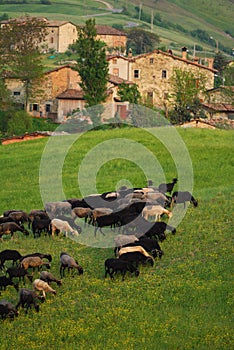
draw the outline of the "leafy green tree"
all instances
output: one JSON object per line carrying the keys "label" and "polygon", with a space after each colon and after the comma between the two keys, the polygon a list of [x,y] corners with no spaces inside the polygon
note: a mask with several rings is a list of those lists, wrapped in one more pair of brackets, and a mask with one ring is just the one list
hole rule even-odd
{"label": "leafy green tree", "polygon": [[[78,40],[71,47],[76,54],[77,65],[73,68],[77,70],[81,78],[81,86],[84,92],[84,97],[88,107],[91,107],[100,104],[106,100],[107,94],[108,70],[108,63],[106,59],[106,44],[102,41],[96,38],[97,34],[94,19],[90,19],[86,21],[85,26],[78,28]],[[93,108],[94,115],[91,117],[96,120],[95,124],[100,118],[100,113],[102,113],[102,108]]]}
{"label": "leafy green tree", "polygon": [[206,88],[206,77],[201,73],[196,73],[189,71],[178,69],[174,69],[173,74],[171,81],[173,92],[171,96],[174,105],[174,109],[170,113],[170,119],[172,123],[182,123],[188,121],[192,118],[196,118],[204,115],[203,114],[202,107],[200,101],[200,95],[205,94]]}
{"label": "leafy green tree", "polygon": [[135,54],[139,54],[149,52],[155,50],[160,42],[160,40],[159,36],[153,33],[137,28],[136,28],[129,30],[127,33],[127,49],[128,51],[130,47],[131,48],[133,53]]}
{"label": "leafy green tree", "polygon": [[10,19],[4,26],[0,27],[0,56],[1,76],[7,73],[9,75],[10,70],[10,77],[19,79],[24,83],[25,96],[24,104],[27,111],[27,106],[30,99],[40,88],[39,79],[42,78],[44,68],[42,62],[41,49],[41,45],[45,39],[46,33],[46,22],[40,18],[26,16],[26,17],[18,19]]}
{"label": "leafy green tree", "polygon": [[127,84],[123,82],[123,83],[120,84],[118,90],[118,94],[121,100],[123,101],[127,101],[132,104],[137,104],[139,103],[141,98],[140,93],[136,84]]}

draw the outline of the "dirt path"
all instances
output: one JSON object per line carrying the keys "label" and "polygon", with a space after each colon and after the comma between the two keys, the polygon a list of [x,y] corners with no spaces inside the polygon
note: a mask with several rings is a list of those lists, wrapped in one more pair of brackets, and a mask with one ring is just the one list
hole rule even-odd
{"label": "dirt path", "polygon": [[109,10],[113,10],[112,4],[111,6],[108,2],[100,0],[96,0],[96,1],[101,3],[105,5],[106,5]]}

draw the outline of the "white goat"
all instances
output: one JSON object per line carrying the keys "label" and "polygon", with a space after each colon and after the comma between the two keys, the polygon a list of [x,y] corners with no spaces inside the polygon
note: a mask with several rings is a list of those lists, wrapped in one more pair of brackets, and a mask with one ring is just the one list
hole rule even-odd
{"label": "white goat", "polygon": [[163,207],[159,205],[154,205],[152,206],[146,206],[142,211],[142,215],[147,221],[150,217],[154,217],[155,219],[155,221],[160,220],[161,216],[161,215],[166,214],[170,219],[172,216],[172,212],[171,212]]}
{"label": "white goat", "polygon": [[46,292],[49,292],[55,295],[56,293],[56,291],[52,288],[50,287],[48,283],[43,281],[44,280],[39,279],[35,279],[33,283],[33,286],[34,290],[42,291],[43,297],[46,298]]}
{"label": "white goat", "polygon": [[66,237],[68,236],[68,233],[70,233],[74,236],[78,236],[79,234],[78,232],[71,227],[67,221],[60,220],[60,219],[55,218],[51,221],[52,233],[53,238],[54,236],[54,232],[55,234],[56,230],[60,230],[58,231],[61,232],[65,233]]}

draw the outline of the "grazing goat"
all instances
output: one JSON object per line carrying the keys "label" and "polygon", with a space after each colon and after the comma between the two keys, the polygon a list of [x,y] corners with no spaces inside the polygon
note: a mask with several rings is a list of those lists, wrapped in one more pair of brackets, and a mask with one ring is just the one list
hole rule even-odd
{"label": "grazing goat", "polygon": [[139,271],[135,266],[128,262],[123,260],[122,261],[119,259],[110,258],[105,260],[105,277],[106,279],[108,273],[111,279],[114,279],[114,274],[117,274],[118,271],[122,275],[122,279],[123,281],[127,271],[128,271],[131,273],[135,273],[136,278],[138,275],[139,277]]}
{"label": "grazing goat", "polygon": [[55,282],[57,285],[61,286],[62,282],[62,281],[58,279],[54,276],[53,275],[53,274],[47,271],[41,271],[39,278],[45,282],[47,282],[49,285],[51,282]]}
{"label": "grazing goat", "polygon": [[8,316],[11,319],[13,319],[18,316],[18,312],[14,306],[13,304],[8,301],[3,299],[4,300],[0,300],[0,316],[2,319],[6,319]]}
{"label": "grazing goat", "polygon": [[34,290],[30,290],[25,288],[22,288],[19,293],[19,301],[16,306],[16,309],[17,311],[20,306],[23,308],[25,308],[26,306],[25,312],[27,315],[28,309],[32,309],[32,305],[33,305],[37,313],[39,310],[39,306],[36,302],[37,299],[43,301],[44,299],[37,295],[37,294]]}
{"label": "grazing goat", "polygon": [[172,182],[170,183],[164,183],[160,184],[158,188],[160,192],[165,193],[163,194],[167,193],[171,194],[172,191],[174,187],[178,180],[177,178],[173,178]]}
{"label": "grazing goat", "polygon": [[83,269],[78,263],[75,259],[68,254],[64,252],[63,251],[60,255],[60,264],[61,262],[60,269],[60,273],[61,279],[64,275],[65,277],[65,268],[69,269],[67,270],[69,271],[72,269],[77,269],[79,275],[82,274],[83,274]]}
{"label": "grazing goat", "polygon": [[34,272],[36,267],[39,271],[43,265],[44,266],[49,269],[50,269],[50,264],[46,262],[43,261],[40,257],[36,256],[30,256],[25,258],[21,261],[21,267],[25,268],[27,270],[29,268],[33,268],[33,270]]}
{"label": "grazing goat", "polygon": [[8,217],[3,217],[5,216],[1,217],[0,218],[0,224],[8,222],[16,222],[13,218],[6,216]]}
{"label": "grazing goat", "polygon": [[8,216],[12,218],[18,225],[22,225],[23,223],[28,222],[28,214],[26,212],[22,211],[16,211],[9,213],[9,215]]}
{"label": "grazing goat", "polygon": [[44,210],[34,209],[36,210],[31,210],[29,214],[28,215],[28,227],[29,229],[32,223],[35,218],[38,219],[49,219],[49,217],[45,210]]}
{"label": "grazing goat", "polygon": [[40,279],[35,279],[33,282],[33,286],[34,290],[36,290],[41,291],[44,298],[45,300],[46,298],[46,292],[52,293],[52,294],[56,295],[56,292],[53,288],[52,289],[48,283]]}
{"label": "grazing goat", "polygon": [[52,260],[52,255],[50,254],[46,254],[37,252],[35,253],[28,254],[24,256],[23,255],[20,259],[20,261],[21,263],[24,258],[33,257],[39,257],[41,259],[47,259],[50,263]]}
{"label": "grazing goat", "polygon": [[167,238],[166,237],[165,231],[169,231],[173,233],[171,234],[175,234],[176,232],[176,228],[167,224],[163,222],[156,222],[145,232],[145,236],[146,236],[149,238],[155,238],[162,242],[163,241]]}
{"label": "grazing goat", "polygon": [[157,257],[161,258],[164,253],[161,249],[161,248],[157,240],[146,238],[139,238],[141,239],[137,242],[129,244],[123,247],[133,247],[140,246],[151,255],[155,258]]}
{"label": "grazing goat", "polygon": [[139,241],[139,239],[134,235],[124,235],[120,234],[115,237],[114,238],[114,245],[115,247],[114,252],[116,256],[117,250],[118,250],[123,246],[128,244],[131,243]]}
{"label": "grazing goat", "polygon": [[5,276],[0,276],[0,289],[2,290],[6,290],[6,287],[9,286],[13,286],[16,290],[17,292],[19,289],[18,284],[16,284],[10,279]]}
{"label": "grazing goat", "polygon": [[11,267],[7,269],[6,274],[8,274],[10,280],[12,280],[14,278],[18,278],[20,283],[21,279],[25,285],[25,276],[30,280],[28,281],[32,282],[32,278],[33,278],[25,268],[21,267]]}
{"label": "grazing goat", "polygon": [[78,232],[71,227],[67,221],[59,220],[61,219],[54,218],[51,222],[51,228],[52,236],[53,238],[55,233],[58,229],[59,233],[61,232],[65,233],[66,237],[68,237],[68,234],[71,233],[72,235],[77,237],[79,234]]}
{"label": "grazing goat", "polygon": [[159,205],[155,205],[151,206],[147,206],[143,209],[142,214],[143,218],[147,220],[151,217],[154,217],[155,219],[155,221],[160,220],[161,216],[161,215],[166,214],[170,219],[172,216],[172,212],[171,212],[168,210]]}
{"label": "grazing goat", "polygon": [[13,239],[13,234],[18,231],[22,232],[26,235],[29,235],[29,233],[23,226],[19,226],[17,223],[13,222],[8,222],[0,224],[0,237],[1,239],[3,235],[11,234],[11,238]]}
{"label": "grazing goat", "polygon": [[14,266],[14,263],[21,259],[22,255],[16,250],[13,250],[7,249],[0,252],[0,266],[3,266],[6,260],[7,261],[12,261],[12,262]]}
{"label": "grazing goat", "polygon": [[87,222],[90,217],[92,210],[92,209],[88,207],[89,208],[83,207],[76,207],[72,209],[71,216],[73,219],[80,218],[84,218],[85,220],[85,226]]}
{"label": "grazing goat", "polygon": [[119,215],[115,213],[112,213],[110,214],[98,217],[96,219],[95,224],[94,235],[95,237],[97,232],[99,229],[101,233],[105,236],[105,233],[100,229],[103,227],[111,226],[112,227],[116,227],[116,226],[120,227],[120,217]]}
{"label": "grazing goat", "polygon": [[47,213],[50,217],[54,217],[60,215],[66,215],[66,214],[70,215],[71,213],[72,206],[71,205],[69,202],[63,202],[60,201],[56,202],[49,202],[45,204],[45,209]]}
{"label": "grazing goat", "polygon": [[42,232],[45,232],[49,234],[51,233],[51,219],[42,219],[35,217],[33,221],[32,222],[32,229],[34,237],[35,239],[37,235],[38,236],[40,237]]}
{"label": "grazing goat", "polygon": [[127,261],[133,264],[135,264],[137,268],[140,263],[145,265],[149,262],[152,267],[154,265],[154,261],[153,257],[150,256],[148,257],[141,253],[137,251],[132,251],[134,252],[123,253],[125,254],[120,255],[119,259]]}
{"label": "grazing goat", "polygon": [[174,202],[175,204],[184,203],[184,207],[185,207],[185,203],[188,202],[193,203],[194,207],[197,207],[198,205],[198,201],[194,198],[190,192],[186,191],[175,191],[177,192],[173,192],[172,196],[172,200],[171,205],[172,207]]}

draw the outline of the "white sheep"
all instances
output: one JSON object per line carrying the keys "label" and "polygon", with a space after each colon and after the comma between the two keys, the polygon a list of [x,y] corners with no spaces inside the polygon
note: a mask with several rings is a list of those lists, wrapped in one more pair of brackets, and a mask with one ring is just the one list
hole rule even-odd
{"label": "white sheep", "polygon": [[46,292],[49,292],[55,295],[56,295],[56,291],[51,287],[50,286],[48,283],[43,281],[44,280],[39,279],[35,279],[33,283],[33,286],[34,290],[42,291],[43,297],[46,298]]}
{"label": "white sheep", "polygon": [[119,250],[118,254],[119,258],[120,256],[126,253],[137,252],[138,252],[147,257],[148,257],[152,258],[150,254],[141,246],[131,246],[127,247],[124,247]]}
{"label": "white sheep", "polygon": [[68,236],[68,233],[70,233],[74,236],[79,236],[79,233],[71,227],[67,221],[60,220],[60,219],[55,218],[51,221],[52,233],[53,238],[54,236],[54,232],[55,234],[56,230],[60,230],[58,231],[61,232],[65,233],[66,237]]}
{"label": "white sheep", "polygon": [[155,221],[160,220],[161,216],[161,215],[166,214],[170,219],[172,216],[172,212],[171,212],[163,207],[159,205],[154,205],[152,206],[146,206],[142,211],[142,215],[147,221],[150,217],[154,217],[155,219]]}

